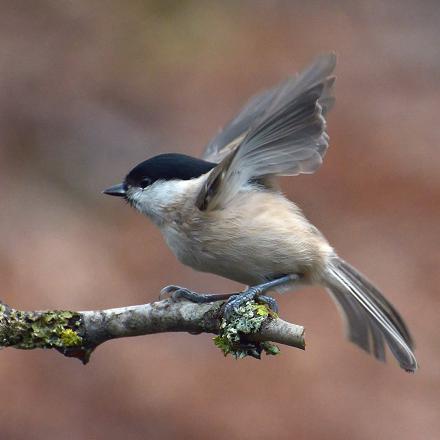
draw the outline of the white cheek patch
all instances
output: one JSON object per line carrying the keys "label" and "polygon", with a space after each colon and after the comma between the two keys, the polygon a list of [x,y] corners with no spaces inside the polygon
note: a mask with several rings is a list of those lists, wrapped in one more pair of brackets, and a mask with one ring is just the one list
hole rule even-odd
{"label": "white cheek patch", "polygon": [[164,222],[164,214],[168,207],[177,203],[181,200],[183,205],[185,197],[191,197],[192,189],[198,187],[196,179],[186,181],[178,180],[165,181],[161,180],[157,181],[144,189],[140,188],[130,188],[127,193],[127,198],[134,208],[143,214],[149,216],[154,222]]}
{"label": "white cheek patch", "polygon": [[127,199],[132,206],[136,209],[140,211],[141,211],[141,208],[144,203],[144,197],[143,190],[141,189],[135,188],[137,189],[130,189],[127,193]]}

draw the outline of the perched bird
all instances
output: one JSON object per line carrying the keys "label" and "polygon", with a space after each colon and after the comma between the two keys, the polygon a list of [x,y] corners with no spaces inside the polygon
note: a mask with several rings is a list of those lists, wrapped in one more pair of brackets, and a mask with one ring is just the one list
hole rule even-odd
{"label": "perched bird", "polygon": [[253,98],[233,120],[208,144],[202,159],[179,154],[161,154],[139,164],[128,173],[122,183],[105,190],[105,194],[122,197],[137,210],[151,219],[160,229],[169,247],[182,263],[200,271],[213,273],[250,286],[240,294],[220,295],[198,294],[177,286],[169,286],[163,291],[197,302],[207,302],[229,297],[225,310],[226,318],[245,301],[256,298],[276,309],[276,302],[264,293],[271,290],[283,290],[302,285],[321,285],[329,291],[345,318],[348,338],[381,361],[385,360],[386,343],[402,368],[408,371],[417,370],[417,362],[412,350],[413,342],[406,325],[397,311],[365,277],[339,257],[320,231],[308,221],[298,207],[281,193],[276,184],[275,177],[312,173],[319,168],[328,147],[325,116],[335,102],[331,92],[335,79],[332,75],[336,62],[334,53],[319,57],[300,74]]}

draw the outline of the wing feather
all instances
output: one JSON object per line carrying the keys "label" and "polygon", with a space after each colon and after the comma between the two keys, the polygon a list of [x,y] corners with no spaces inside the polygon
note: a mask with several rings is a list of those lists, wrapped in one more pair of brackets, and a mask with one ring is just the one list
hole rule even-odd
{"label": "wing feather", "polygon": [[334,102],[331,92],[335,78],[331,76],[337,59],[333,53],[319,57],[301,74],[268,91],[261,94],[251,100],[234,120],[229,123],[209,144],[204,158],[213,161],[222,160],[209,176],[197,199],[197,206],[201,209],[216,209],[226,205],[248,181],[267,178],[276,175],[297,175],[301,173],[313,173],[321,164],[328,145],[329,138],[326,132],[326,123],[324,116],[330,109]]}
{"label": "wing feather", "polygon": [[252,98],[235,118],[228,123],[210,142],[206,147],[202,159],[212,162],[219,162],[223,159],[240,144],[253,122],[264,113],[278,91],[279,85]]}

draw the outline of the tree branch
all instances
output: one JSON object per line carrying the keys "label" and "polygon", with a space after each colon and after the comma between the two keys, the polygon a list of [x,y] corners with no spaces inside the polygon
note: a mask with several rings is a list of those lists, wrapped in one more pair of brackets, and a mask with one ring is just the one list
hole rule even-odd
{"label": "tree branch", "polygon": [[63,310],[41,311],[20,311],[0,303],[0,346],[22,349],[49,348],[56,349],[66,356],[79,358],[85,365],[89,360],[92,351],[99,345],[110,339],[167,332],[212,333],[218,335],[214,342],[226,353],[231,352],[238,358],[248,354],[258,358],[262,350],[275,355],[266,345],[269,341],[294,347],[304,349],[304,327],[286,322],[275,316],[265,306],[250,302],[226,323],[223,319],[223,301],[205,304],[197,304],[186,301],[175,302],[168,299],[153,303],[105,310],[76,312]]}

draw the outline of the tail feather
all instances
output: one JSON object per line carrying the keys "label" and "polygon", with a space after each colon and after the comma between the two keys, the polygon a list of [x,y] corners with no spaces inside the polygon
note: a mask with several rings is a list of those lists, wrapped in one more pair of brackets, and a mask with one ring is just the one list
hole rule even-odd
{"label": "tail feather", "polygon": [[349,339],[366,351],[373,354],[378,360],[385,361],[385,341],[398,361],[401,367],[408,371],[415,371],[417,367],[417,361],[412,351],[413,342],[407,327],[399,314],[395,309],[372,284],[351,266],[340,258],[335,258],[329,266],[327,284],[333,297],[342,310],[347,322],[347,330]]}
{"label": "tail feather", "polygon": [[384,339],[382,333],[366,310],[361,307],[355,298],[347,294],[347,290],[338,285],[334,284],[330,290],[332,296],[341,309],[342,314],[346,320],[347,336],[349,340],[357,345],[368,353],[373,353],[376,358],[381,361],[385,361],[385,348]]}
{"label": "tail feather", "polygon": [[363,276],[354,268],[346,262],[342,260],[339,260],[341,268],[345,274],[353,280],[360,289],[366,289],[370,295],[370,297],[375,303],[387,316],[396,326],[409,346],[413,349],[414,347],[414,343],[409,331],[401,316],[393,306],[378,290],[370,281]]}

